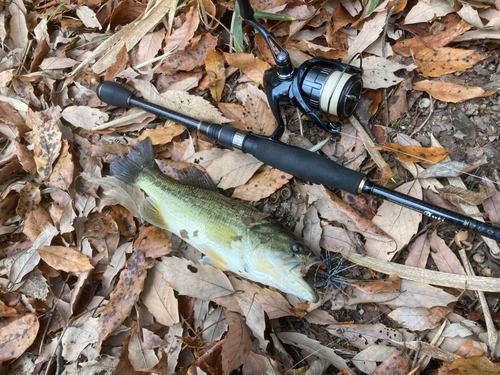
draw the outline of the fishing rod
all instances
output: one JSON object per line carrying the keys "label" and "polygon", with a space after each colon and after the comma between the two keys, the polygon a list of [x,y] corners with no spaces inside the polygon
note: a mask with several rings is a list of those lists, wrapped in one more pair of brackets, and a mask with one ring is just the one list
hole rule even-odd
{"label": "fishing rod", "polygon": [[[341,123],[330,120],[330,114],[341,120],[347,119],[355,110],[363,89],[362,68],[320,57],[305,62],[298,68],[294,70],[288,53],[264,27],[255,20],[249,0],[238,0],[242,18],[263,36],[275,60],[276,67],[265,71],[263,82],[268,102],[278,125],[272,136],[266,137],[235,128],[229,125],[216,124],[197,120],[185,115],[165,108],[137,97],[125,87],[117,83],[109,81],[102,82],[97,89],[97,95],[102,101],[115,106],[127,108],[135,107],[196,130],[219,142],[224,147],[238,150],[250,154],[264,163],[299,178],[315,183],[322,184],[355,194],[366,193],[386,200],[421,213],[433,219],[451,223],[500,242],[500,229],[458,213],[434,205],[404,194],[388,189],[369,181],[363,173],[342,166],[322,156],[304,149],[286,144],[279,140],[284,130],[284,124],[280,110],[280,104],[290,103],[298,108],[318,126],[330,133],[339,134]],[[327,120],[323,119],[323,113],[327,114]]]}

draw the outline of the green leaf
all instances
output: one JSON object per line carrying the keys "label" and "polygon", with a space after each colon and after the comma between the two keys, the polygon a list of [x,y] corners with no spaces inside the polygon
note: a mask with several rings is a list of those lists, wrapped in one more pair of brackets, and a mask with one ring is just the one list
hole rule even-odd
{"label": "green leaf", "polygon": [[236,2],[235,5],[235,11],[233,23],[232,27],[232,31],[234,39],[233,46],[236,52],[240,53],[244,52],[244,48],[242,24],[242,16],[241,18],[238,2]]}
{"label": "green leaf", "polygon": [[364,18],[368,16],[375,10],[379,3],[379,0],[370,0],[368,4],[366,5],[365,10],[362,15],[362,18]]}
{"label": "green leaf", "polygon": [[295,20],[293,17],[286,15],[265,12],[259,11],[254,11],[254,18],[267,19],[271,20],[284,21],[291,21]]}

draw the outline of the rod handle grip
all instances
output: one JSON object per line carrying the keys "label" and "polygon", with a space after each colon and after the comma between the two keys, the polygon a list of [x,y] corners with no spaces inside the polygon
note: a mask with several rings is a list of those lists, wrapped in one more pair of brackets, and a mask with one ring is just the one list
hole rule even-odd
{"label": "rod handle grip", "polygon": [[299,178],[316,183],[323,184],[343,190],[357,195],[360,184],[365,176],[363,173],[352,170],[308,150],[293,146],[277,141],[273,141],[250,135],[245,140],[242,151],[249,153],[266,164]]}
{"label": "rod handle grip", "polygon": [[98,96],[100,100],[108,104],[119,107],[128,108],[130,107],[129,100],[134,94],[124,86],[120,84],[116,83],[112,81],[105,81],[100,83],[96,91]]}
{"label": "rod handle grip", "polygon": [[487,237],[495,240],[500,243],[500,228],[497,228],[477,220],[471,219],[470,221],[467,229],[480,234]]}

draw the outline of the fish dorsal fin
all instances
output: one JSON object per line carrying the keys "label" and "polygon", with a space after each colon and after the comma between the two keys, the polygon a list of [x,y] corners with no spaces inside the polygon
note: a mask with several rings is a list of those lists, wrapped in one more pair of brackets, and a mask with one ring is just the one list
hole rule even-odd
{"label": "fish dorsal fin", "polygon": [[165,229],[169,229],[169,227],[162,215],[161,210],[154,200],[148,197],[139,204],[139,211],[143,219],[154,225]]}
{"label": "fish dorsal fin", "polygon": [[179,182],[185,185],[200,187],[209,190],[217,191],[217,188],[213,181],[207,173],[201,170],[194,166],[190,166],[180,171],[177,177]]}
{"label": "fish dorsal fin", "polygon": [[241,239],[235,231],[226,225],[219,222],[211,221],[206,223],[205,228],[207,237],[212,241],[224,244],[231,247],[234,241],[241,241]]}

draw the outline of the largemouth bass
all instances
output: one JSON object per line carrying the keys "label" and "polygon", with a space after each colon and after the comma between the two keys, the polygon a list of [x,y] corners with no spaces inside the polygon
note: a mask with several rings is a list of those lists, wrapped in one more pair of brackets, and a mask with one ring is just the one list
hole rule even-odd
{"label": "largemouth bass", "polygon": [[307,269],[318,261],[311,250],[271,217],[267,217],[256,209],[238,201],[234,201],[220,194],[212,181],[195,167],[188,168],[179,182],[163,175],[156,163],[150,138],[146,138],[132,149],[127,157],[114,161],[110,167],[112,174],[118,179],[141,188],[148,196],[139,206],[141,217],[150,223],[180,236],[187,242],[205,255],[201,262],[275,288],[313,302],[318,302],[318,295],[314,290],[302,277]]}

